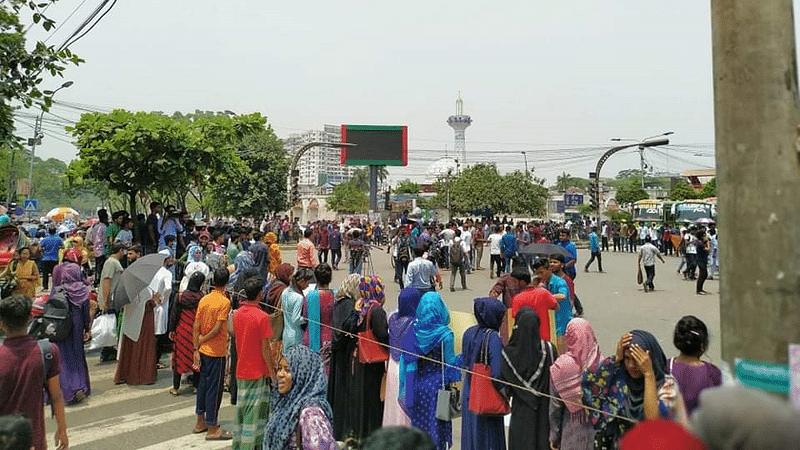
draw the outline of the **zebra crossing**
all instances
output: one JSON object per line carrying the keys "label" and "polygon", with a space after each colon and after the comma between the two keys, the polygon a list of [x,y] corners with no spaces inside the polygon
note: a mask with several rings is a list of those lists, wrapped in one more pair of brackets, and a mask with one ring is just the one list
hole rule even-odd
{"label": "zebra crossing", "polygon": [[[89,367],[92,393],[83,403],[66,407],[67,431],[71,450],[162,450],[181,449],[210,450],[227,449],[231,447],[231,441],[205,441],[205,434],[192,434],[196,418],[194,411],[195,397],[188,388],[182,388],[187,392],[179,396],[171,396],[168,391],[172,384],[172,373],[170,369],[159,369],[157,383],[149,386],[114,385],[113,380],[116,363],[99,363],[97,354],[87,354],[87,362]],[[230,396],[226,393],[223,397],[223,402],[219,415],[221,427],[232,430],[235,408],[230,403]],[[46,406],[45,412],[48,446],[53,447],[56,424]],[[168,361],[166,354],[162,361]]]}

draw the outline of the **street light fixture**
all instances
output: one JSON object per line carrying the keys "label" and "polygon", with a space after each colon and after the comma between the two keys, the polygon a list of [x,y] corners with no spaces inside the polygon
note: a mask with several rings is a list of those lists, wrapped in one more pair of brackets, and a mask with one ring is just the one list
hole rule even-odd
{"label": "street light fixture", "polygon": [[527,160],[526,151],[521,151],[522,156],[523,154],[525,166],[525,170],[526,176],[528,173],[528,165]]}
{"label": "street light fixture", "polygon": [[[33,139],[29,141],[29,145],[31,145],[31,156],[29,173],[28,184],[28,198],[32,198],[33,188],[33,173],[36,145],[41,142],[43,135],[41,131],[43,116],[46,110],[42,109],[41,113],[37,119],[34,130],[34,135]],[[61,86],[54,90],[50,96],[51,100],[59,90],[73,86],[74,82],[70,80],[63,83]]]}

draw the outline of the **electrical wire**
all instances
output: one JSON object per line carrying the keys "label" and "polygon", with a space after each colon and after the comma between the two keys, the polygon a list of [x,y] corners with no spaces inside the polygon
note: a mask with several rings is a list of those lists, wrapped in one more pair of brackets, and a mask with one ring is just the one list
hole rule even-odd
{"label": "electrical wire", "polygon": [[73,10],[57,27],[51,34],[44,39],[44,44],[53,37],[69,20],[84,4],[88,0],[83,0],[77,7],[73,9]]}
{"label": "electrical wire", "polygon": [[[322,322],[310,318],[306,318],[307,321],[329,329],[333,332],[337,332],[355,339],[378,345],[387,349],[401,352],[404,354],[415,356],[416,358],[469,374],[474,377],[481,377],[492,381],[501,384],[534,394],[534,395],[547,398],[558,401],[565,404],[569,404],[580,407],[588,411],[592,411],[628,422],[636,424],[640,421],[599,409],[584,404],[563,399],[525,386],[489,376],[467,369],[440,361],[421,354],[416,354],[405,349],[382,343],[376,340],[355,334]],[[271,309],[288,314],[283,305],[279,306],[275,306],[269,305]],[[235,295],[242,296],[242,293],[237,293],[234,291],[225,291],[232,296]]]}
{"label": "electrical wire", "polygon": [[[58,51],[64,50],[82,38],[92,30],[111,10],[116,4],[118,0],[114,0],[111,4],[103,13],[99,18],[92,23],[91,22],[103,9],[111,0],[103,0],[102,2],[78,28],[59,46]],[[81,33],[82,30],[91,23],[90,27]]]}

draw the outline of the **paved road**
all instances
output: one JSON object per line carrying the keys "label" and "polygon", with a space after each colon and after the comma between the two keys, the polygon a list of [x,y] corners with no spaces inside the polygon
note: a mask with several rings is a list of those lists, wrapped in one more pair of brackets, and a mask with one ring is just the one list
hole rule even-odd
{"label": "paved road", "polygon": [[[230,442],[205,442],[202,436],[190,434],[194,423],[194,396],[186,394],[175,398],[167,392],[171,384],[171,370],[160,370],[157,384],[150,386],[134,387],[113,385],[114,363],[98,363],[98,355],[92,353],[88,358],[92,384],[92,394],[83,405],[67,407],[67,419],[71,449],[118,450],[222,449],[230,447]],[[693,283],[682,281],[675,271],[678,258],[666,257],[667,263],[657,265],[656,291],[646,294],[635,283],[636,256],[626,253],[603,253],[605,273],[579,271],[575,288],[584,304],[585,316],[594,326],[604,355],[612,352],[619,336],[626,331],[637,328],[651,331],[659,340],[668,355],[677,353],[671,343],[674,324],[684,315],[693,314],[705,321],[709,328],[711,340],[708,356],[712,362],[718,363],[720,354],[718,282],[707,281],[706,288],[712,295],[695,296]],[[485,269],[467,276],[468,290],[447,291],[450,273],[446,271],[444,299],[452,310],[472,313],[472,299],[487,294],[493,283]],[[399,286],[393,283],[393,273],[387,254],[373,249],[376,270],[386,283],[387,311],[395,308]],[[226,394],[220,414],[221,425],[228,428],[232,425],[234,410]],[[346,269],[334,273],[334,288],[346,275]],[[458,448],[460,422],[454,425],[454,448]],[[48,418],[47,428],[51,445],[55,422]],[[294,262],[294,251],[283,251],[284,261]],[[586,257],[584,249],[579,255],[579,264],[585,263]],[[166,355],[162,361],[168,363]]]}

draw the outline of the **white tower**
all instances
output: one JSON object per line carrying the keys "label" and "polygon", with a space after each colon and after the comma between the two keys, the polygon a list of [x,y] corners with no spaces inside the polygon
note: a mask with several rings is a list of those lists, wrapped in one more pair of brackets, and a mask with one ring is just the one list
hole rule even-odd
{"label": "white tower", "polygon": [[448,125],[454,129],[455,137],[455,152],[457,156],[461,158],[460,162],[463,167],[467,167],[465,140],[465,129],[471,125],[472,121],[471,116],[463,114],[463,103],[459,91],[459,95],[456,101],[456,114],[449,117],[447,121]]}

